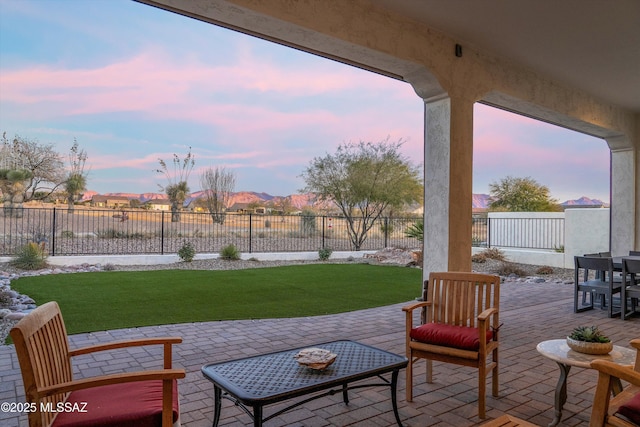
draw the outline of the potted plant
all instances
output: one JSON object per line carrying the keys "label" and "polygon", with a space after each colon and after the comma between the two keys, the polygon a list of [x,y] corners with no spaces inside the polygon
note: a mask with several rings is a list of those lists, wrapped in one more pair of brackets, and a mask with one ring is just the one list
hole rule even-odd
{"label": "potted plant", "polygon": [[613,348],[613,344],[610,339],[603,334],[598,328],[597,326],[580,326],[575,328],[567,338],[566,341],[568,346],[573,350],[582,353],[599,355],[608,354]]}

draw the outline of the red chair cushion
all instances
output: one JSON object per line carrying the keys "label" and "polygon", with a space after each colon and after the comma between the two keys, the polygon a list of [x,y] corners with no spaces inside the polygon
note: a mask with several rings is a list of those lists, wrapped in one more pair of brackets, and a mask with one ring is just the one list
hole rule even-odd
{"label": "red chair cushion", "polygon": [[[63,411],[59,412],[53,424],[54,427],[86,427],[90,426],[147,427],[161,426],[162,420],[162,381],[158,380],[151,381],[131,382],[91,388],[72,392],[66,402]],[[178,420],[178,406],[177,383],[174,379],[173,384],[173,423]],[[79,412],[82,408],[86,412]],[[87,406],[82,407],[85,401]]]}
{"label": "red chair cushion", "polygon": [[619,407],[617,412],[625,417],[634,423],[640,426],[640,393],[636,393],[635,396]]}
{"label": "red chair cushion", "polygon": [[[428,323],[412,329],[409,336],[414,340],[424,343],[467,350],[477,351],[480,345],[478,328],[435,323]],[[487,331],[486,336],[486,342],[492,341],[493,336],[492,331]]]}

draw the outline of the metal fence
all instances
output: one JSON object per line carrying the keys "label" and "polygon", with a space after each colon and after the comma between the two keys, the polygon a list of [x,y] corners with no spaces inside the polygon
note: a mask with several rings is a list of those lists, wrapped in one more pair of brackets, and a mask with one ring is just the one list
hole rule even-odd
{"label": "metal fence", "polygon": [[491,218],[483,216],[474,216],[472,226],[472,246],[534,249],[547,250],[563,250],[565,239],[564,218]]}
{"label": "metal fence", "polygon": [[[347,223],[344,218],[331,216],[238,214],[225,214],[223,224],[214,222],[210,213],[181,212],[180,222],[171,222],[171,213],[163,211],[97,209],[78,207],[71,213],[65,208],[27,208],[6,212],[0,216],[0,256],[12,256],[27,242],[35,242],[43,246],[47,255],[158,254],[175,253],[188,241],[198,253],[217,253],[231,243],[243,253],[316,251],[322,248],[329,248],[335,251],[350,251],[354,249],[347,232]],[[419,248],[422,244],[416,239],[405,236],[405,229],[416,222],[418,218],[380,218],[370,230],[360,250],[375,250],[387,247]]]}

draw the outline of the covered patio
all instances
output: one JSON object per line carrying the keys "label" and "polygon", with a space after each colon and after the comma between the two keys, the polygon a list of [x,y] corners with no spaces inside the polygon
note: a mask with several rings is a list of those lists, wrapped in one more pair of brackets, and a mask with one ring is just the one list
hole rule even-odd
{"label": "covered patio", "polygon": [[424,278],[432,271],[471,271],[471,236],[474,103],[483,103],[600,138],[609,146],[611,157],[601,159],[611,167],[610,251],[614,255],[627,254],[629,250],[640,250],[640,56],[640,5],[635,0],[619,0],[615,6],[595,0],[568,0],[553,5],[533,0],[522,0],[517,2],[460,0],[453,2],[434,0],[297,0],[192,0],[136,0],[152,6],[358,67],[408,83],[424,102],[424,221],[425,227]]}
{"label": "covered patio", "polygon": [[[434,384],[425,384],[424,375],[415,375],[414,402],[405,402],[404,370],[400,375],[398,397],[400,417],[405,426],[428,426],[455,427],[474,426],[508,413],[541,426],[549,425],[554,416],[554,393],[559,375],[557,364],[541,356],[535,349],[540,340],[563,338],[577,325],[597,325],[618,345],[627,347],[630,340],[639,336],[640,316],[624,322],[618,318],[608,319],[605,311],[599,309],[573,314],[573,284],[504,282],[501,291],[501,321],[505,324],[500,330],[500,398],[487,395],[487,420],[477,418],[477,374],[474,369],[434,362]],[[130,338],[175,335],[183,337],[183,343],[174,347],[174,367],[186,369],[186,378],[180,381],[181,420],[184,427],[210,426],[213,418],[213,386],[201,375],[200,368],[208,363],[342,339],[355,340],[399,354],[404,354],[404,314],[401,310],[403,303],[379,308],[328,316],[288,319],[230,321],[172,325],[74,335],[70,337],[72,347]],[[273,426],[396,426],[388,389],[365,388],[351,392],[349,406],[344,405],[339,394],[310,402],[267,422]],[[127,351],[116,351],[94,357],[79,356],[77,371],[78,377],[157,367],[161,349],[134,349]],[[568,397],[560,426],[587,426],[598,373],[573,367],[568,380]],[[0,346],[0,402],[24,402],[24,391],[13,346]],[[252,426],[252,419],[228,401],[224,399],[220,426]],[[10,427],[27,426],[26,414],[0,412],[0,425]],[[275,405],[264,410],[266,416],[279,407]]]}

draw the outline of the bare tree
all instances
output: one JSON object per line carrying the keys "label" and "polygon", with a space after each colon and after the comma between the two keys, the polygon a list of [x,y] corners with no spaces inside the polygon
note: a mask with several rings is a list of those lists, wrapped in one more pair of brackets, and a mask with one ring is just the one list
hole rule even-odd
{"label": "bare tree", "polygon": [[201,174],[200,179],[201,188],[204,192],[205,203],[206,207],[209,212],[214,223],[224,224],[225,218],[225,213],[231,193],[234,191],[236,179],[234,173],[223,168],[215,167],[216,168],[209,167]]}
{"label": "bare tree", "polygon": [[170,171],[165,161],[158,158],[161,168],[155,171],[164,175],[168,181],[168,185],[164,187],[159,185],[160,189],[165,192],[171,204],[172,222],[180,222],[180,211],[190,191],[187,183],[189,176],[195,165],[194,157],[191,152],[191,147],[189,147],[189,151],[182,161],[177,154],[173,154],[173,158],[172,162],[173,166],[172,170]]}
{"label": "bare tree", "polygon": [[75,138],[68,157],[69,161],[70,170],[64,185],[67,198],[68,208],[68,213],[73,213],[74,209],[74,204],[78,197],[86,188],[88,172],[85,171],[85,166],[87,158],[86,150],[82,149],[79,149],[79,144]]}
{"label": "bare tree", "polygon": [[4,131],[0,148],[0,169],[6,172],[13,171],[26,171],[21,173],[23,179],[19,180],[19,185],[16,186],[2,178],[1,190],[5,201],[19,200],[20,203],[36,199],[40,200],[48,197],[60,186],[65,182],[66,178],[62,157],[54,149],[52,144],[42,144],[34,140],[23,138],[16,135],[12,141],[8,140]]}

